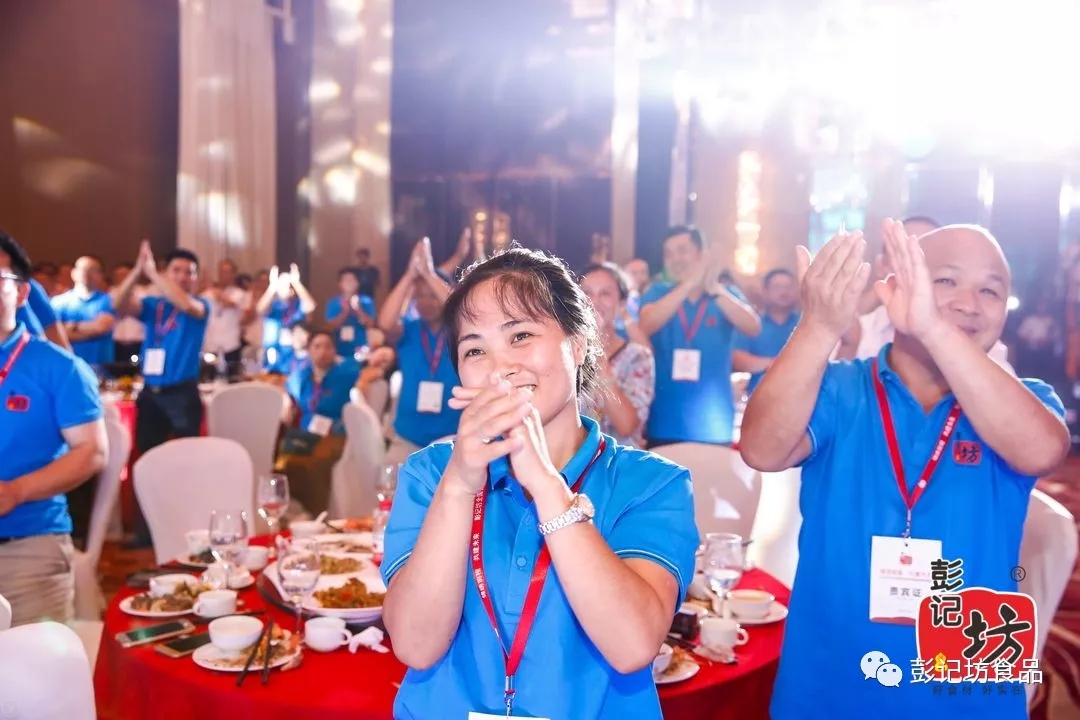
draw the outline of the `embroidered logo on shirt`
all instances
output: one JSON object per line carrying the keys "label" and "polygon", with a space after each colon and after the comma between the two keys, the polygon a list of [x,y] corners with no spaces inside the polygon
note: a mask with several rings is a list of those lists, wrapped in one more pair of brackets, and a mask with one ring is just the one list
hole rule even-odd
{"label": "embroidered logo on shirt", "polygon": [[982,452],[981,444],[977,442],[957,440],[954,444],[953,454],[955,463],[963,465],[977,465],[981,462]]}
{"label": "embroidered logo on shirt", "polygon": [[30,401],[28,397],[12,394],[7,398],[6,405],[6,410],[14,412],[25,412],[29,410],[30,405]]}
{"label": "embroidered logo on shirt", "polygon": [[717,323],[717,319],[712,316],[707,316],[705,323],[707,327],[716,327]]}

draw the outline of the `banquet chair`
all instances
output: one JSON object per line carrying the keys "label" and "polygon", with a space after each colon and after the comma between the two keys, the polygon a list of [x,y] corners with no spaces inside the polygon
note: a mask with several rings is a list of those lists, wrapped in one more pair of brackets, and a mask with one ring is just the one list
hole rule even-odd
{"label": "banquet chair", "polygon": [[248,515],[248,532],[253,530],[254,473],[250,454],[238,441],[208,436],[172,440],[150,450],[136,461],[133,472],[135,493],[151,533],[156,559],[159,564],[175,559],[186,552],[185,534],[188,530],[208,527],[211,513],[216,510],[244,510]]}
{"label": "banquet chair", "polygon": [[396,411],[401,391],[403,380],[403,376],[400,370],[396,370],[391,376],[389,382],[389,391],[390,399],[386,414],[379,417],[383,420],[383,430],[385,438],[390,441],[393,438],[395,433],[393,427],[396,416]]}
{"label": "banquet chair", "polygon": [[0,594],[0,632],[11,627],[12,611],[10,602]]}
{"label": "banquet chair", "polygon": [[725,446],[696,443],[677,443],[651,448],[653,452],[690,470],[694,489],[695,507],[695,518],[701,537],[714,532],[733,532],[746,539],[750,538],[758,508],[761,491],[761,478],[759,473],[745,464],[737,451]]}
{"label": "banquet chair", "polygon": [[334,469],[328,513],[333,518],[355,518],[370,515],[376,507],[376,483],[385,463],[385,447],[382,434],[382,424],[374,411],[365,404],[353,402],[343,406],[343,417],[347,438],[345,452]]}
{"label": "banquet chair", "polygon": [[99,620],[105,607],[105,600],[101,590],[97,572],[102,550],[119,499],[121,476],[127,465],[132,443],[128,430],[117,420],[107,420],[105,424],[108,441],[108,463],[98,477],[84,552],[76,549],[74,560],[75,596],[75,618],[90,620]]}
{"label": "banquet chair", "polygon": [[23,625],[0,633],[0,717],[24,720],[94,720],[96,716],[91,668],[79,637],[71,628],[56,622],[48,621]]}
{"label": "banquet chair", "polygon": [[1035,600],[1037,616],[1036,658],[1042,656],[1054,617],[1074,570],[1078,554],[1078,536],[1075,517],[1060,503],[1038,489],[1032,491],[1024,527],[1019,563],[1027,575],[1019,582],[1019,591],[1028,594]]}
{"label": "banquet chair", "polygon": [[283,390],[267,383],[245,382],[222,388],[209,403],[207,413],[207,430],[209,436],[234,440],[242,445],[250,454],[255,476],[265,476],[271,474],[281,420],[283,397]]}
{"label": "banquet chair", "polygon": [[104,624],[103,620],[89,620],[77,619],[68,624],[81,641],[92,671],[95,667],[100,647]]}
{"label": "banquet chair", "polygon": [[376,380],[370,384],[363,396],[368,407],[373,410],[376,416],[381,420],[387,412],[390,392],[390,387],[388,381],[384,380]]}

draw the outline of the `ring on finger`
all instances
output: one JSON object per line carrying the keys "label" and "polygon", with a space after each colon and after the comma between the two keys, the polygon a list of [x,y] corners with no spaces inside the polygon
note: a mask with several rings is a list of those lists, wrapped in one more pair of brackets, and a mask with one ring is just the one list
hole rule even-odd
{"label": "ring on finger", "polygon": [[481,434],[480,439],[481,443],[487,445],[494,441],[495,438]]}

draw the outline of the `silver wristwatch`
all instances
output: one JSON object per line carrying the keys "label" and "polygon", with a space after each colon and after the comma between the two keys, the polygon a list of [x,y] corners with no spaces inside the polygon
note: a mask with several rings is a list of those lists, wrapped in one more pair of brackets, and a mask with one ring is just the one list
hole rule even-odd
{"label": "silver wristwatch", "polygon": [[578,493],[574,495],[570,507],[563,513],[553,519],[538,525],[541,535],[547,536],[563,528],[577,523],[591,521],[595,514],[595,509],[591,501],[586,495]]}

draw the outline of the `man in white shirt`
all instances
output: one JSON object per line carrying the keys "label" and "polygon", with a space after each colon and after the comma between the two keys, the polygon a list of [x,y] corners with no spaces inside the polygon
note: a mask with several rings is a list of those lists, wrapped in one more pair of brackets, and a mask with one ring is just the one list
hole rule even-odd
{"label": "man in white shirt", "polygon": [[224,357],[230,375],[238,375],[241,358],[242,334],[242,320],[249,301],[247,293],[235,284],[237,267],[233,261],[226,259],[219,262],[217,282],[201,294],[210,302],[210,317],[203,345],[203,350]]}

